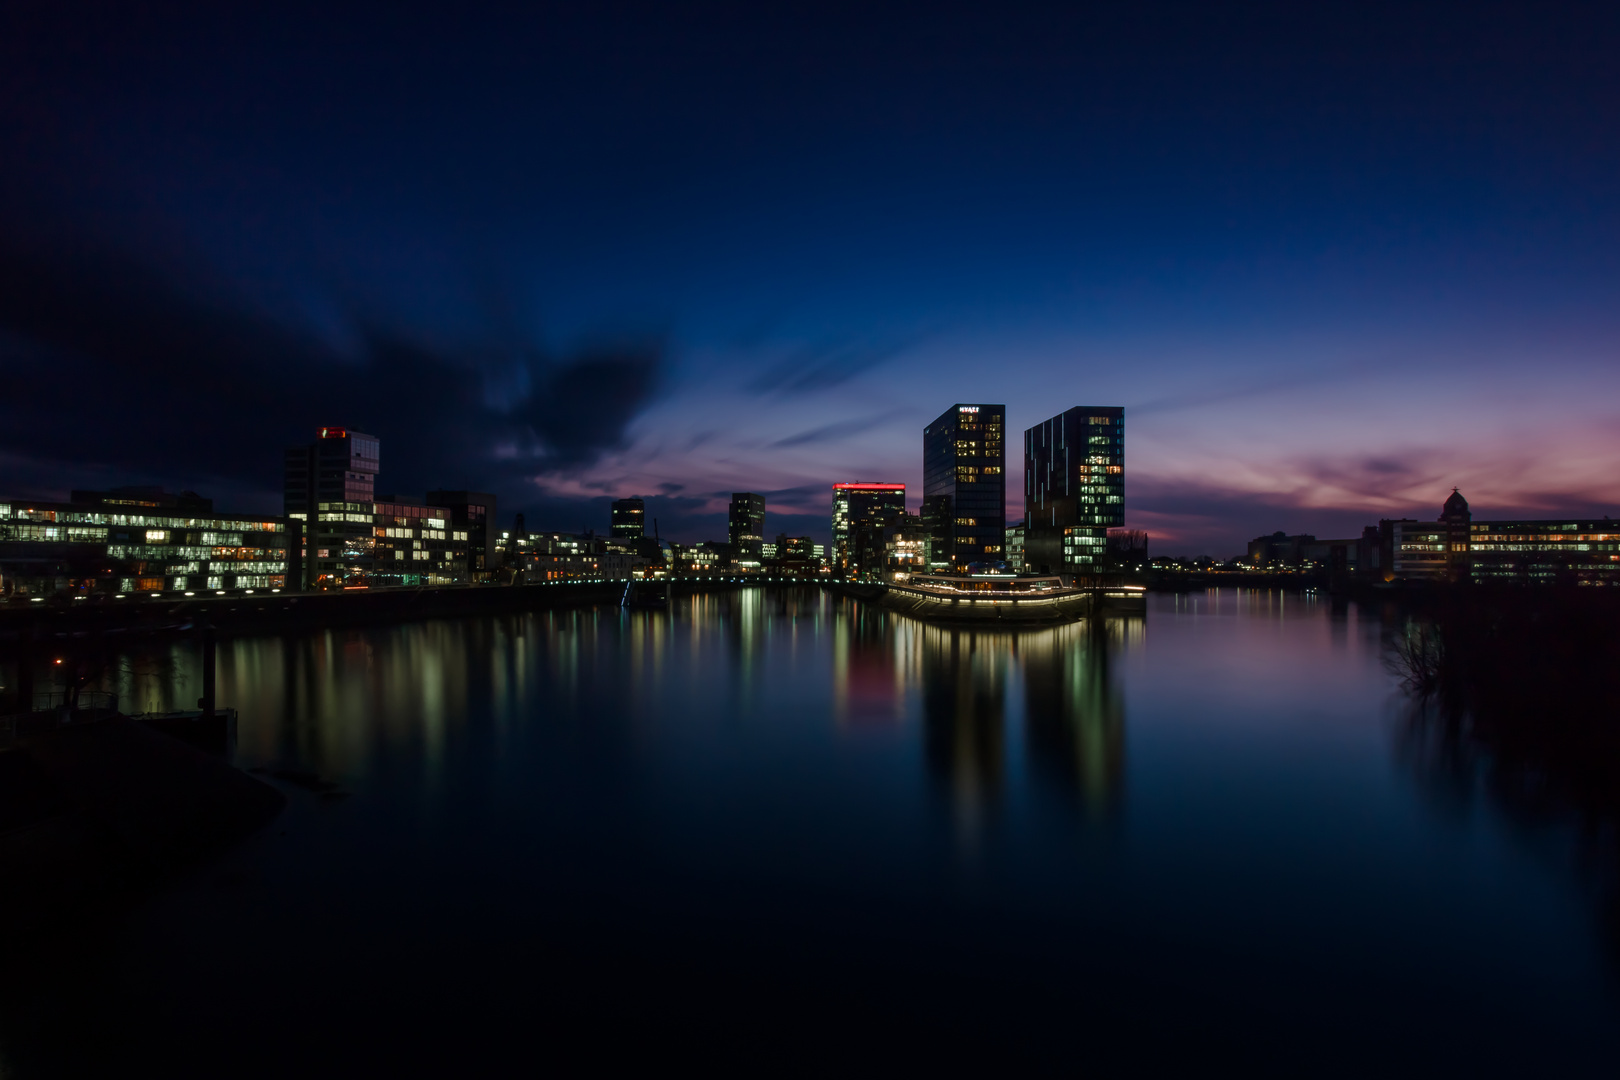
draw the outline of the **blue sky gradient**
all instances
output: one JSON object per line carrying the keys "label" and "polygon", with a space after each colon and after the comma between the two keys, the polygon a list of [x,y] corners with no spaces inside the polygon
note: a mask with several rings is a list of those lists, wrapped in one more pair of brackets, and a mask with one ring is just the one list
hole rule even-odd
{"label": "blue sky gradient", "polygon": [[[462,13],[418,5],[248,12],[19,3],[0,16],[0,238],[0,369],[10,386],[0,456],[9,494],[61,494],[70,486],[148,481],[203,490],[244,509],[279,507],[279,449],[327,423],[381,436],[385,490],[488,487],[533,527],[604,528],[612,496],[647,494],[666,538],[718,537],[730,490],[770,493],[768,529],[826,535],[831,482],[854,478],[921,483],[921,426],[952,401],[1005,401],[1015,430],[1079,403],[1127,408],[1127,522],[1156,536],[1156,550],[1228,554],[1275,527],[1342,536],[1383,515],[1431,516],[1454,484],[1484,513],[1619,512],[1620,172],[1620,19],[1609,5],[1117,5],[1068,10],[596,4]],[[39,401],[102,401],[93,435],[42,420]],[[1009,460],[1015,518],[1022,463]]]}

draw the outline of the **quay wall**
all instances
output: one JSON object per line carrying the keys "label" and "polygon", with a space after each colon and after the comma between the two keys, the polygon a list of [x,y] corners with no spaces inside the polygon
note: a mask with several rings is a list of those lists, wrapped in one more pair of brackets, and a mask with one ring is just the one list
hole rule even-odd
{"label": "quay wall", "polygon": [[[607,581],[357,590],[346,592],[296,592],[222,596],[105,598],[0,604],[0,649],[10,642],[60,634],[184,631],[209,624],[223,635],[282,631],[618,604],[625,592],[625,581]],[[674,580],[669,591],[678,596],[753,586],[786,587],[817,582],[718,577]],[[638,583],[637,590],[663,592],[661,583]]]}

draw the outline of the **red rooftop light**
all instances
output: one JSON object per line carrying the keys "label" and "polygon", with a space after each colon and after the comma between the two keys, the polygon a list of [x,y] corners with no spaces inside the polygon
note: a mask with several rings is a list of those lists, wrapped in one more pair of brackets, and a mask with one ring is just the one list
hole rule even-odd
{"label": "red rooftop light", "polygon": [[330,439],[344,438],[348,436],[346,429],[339,427],[323,427],[319,429],[318,437],[324,439]]}
{"label": "red rooftop light", "polygon": [[905,491],[905,484],[871,483],[835,483],[833,486],[835,490],[860,490]]}

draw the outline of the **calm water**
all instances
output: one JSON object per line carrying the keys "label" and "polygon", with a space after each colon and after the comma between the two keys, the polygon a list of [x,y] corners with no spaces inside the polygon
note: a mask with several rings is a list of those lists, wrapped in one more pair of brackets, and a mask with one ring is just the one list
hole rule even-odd
{"label": "calm water", "polygon": [[[286,785],[292,805],[270,831],[11,973],[0,1028],[2,1075],[39,1076],[122,1063],[209,1075],[390,1075],[658,1058],[771,1071],[802,1063],[843,1070],[876,1064],[1232,1065],[1303,1075],[1444,1071],[1610,1075],[1619,1040],[1614,954],[1599,930],[1600,873],[1584,865],[1573,828],[1511,819],[1423,737],[1384,662],[1377,612],[1273,592],[1154,597],[1146,616],[1019,635],[940,629],[807,590],[704,595],[664,613],[593,610],[234,641],[220,647],[220,699],[241,708],[239,765],[307,771],[340,786],[344,799]],[[141,684],[127,706],[164,705],[157,687]]]}

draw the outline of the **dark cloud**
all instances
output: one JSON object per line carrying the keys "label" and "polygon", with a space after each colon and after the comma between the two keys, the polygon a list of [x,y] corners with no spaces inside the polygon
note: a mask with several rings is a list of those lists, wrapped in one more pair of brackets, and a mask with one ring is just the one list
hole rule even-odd
{"label": "dark cloud", "polygon": [[594,460],[603,452],[624,446],[626,428],[658,391],[664,353],[663,347],[635,342],[608,347],[595,347],[577,357],[540,370],[538,387],[514,415],[523,419],[537,436],[549,468],[578,466]]}
{"label": "dark cloud", "polygon": [[[208,491],[269,509],[279,502],[281,451],[322,425],[339,424],[376,434],[383,442],[383,490],[407,492],[439,485],[497,490],[528,473],[577,468],[624,444],[626,428],[657,393],[666,355],[661,341],[645,339],[591,347],[561,358],[510,342],[509,326],[490,329],[498,343],[444,347],[372,313],[350,314],[357,348],[341,352],[314,333],[262,312],[221,286],[207,270],[159,245],[141,245],[152,257],[132,257],[133,246],[69,226],[65,215],[22,216],[14,212],[0,216],[0,451],[22,465],[8,471],[9,482],[33,491],[63,491],[73,476],[100,475],[106,484],[151,481]],[[491,405],[491,385],[502,388],[506,399]]]}
{"label": "dark cloud", "polygon": [[684,490],[685,485],[671,482],[663,482],[658,485],[661,492],[666,495],[674,495]]}

